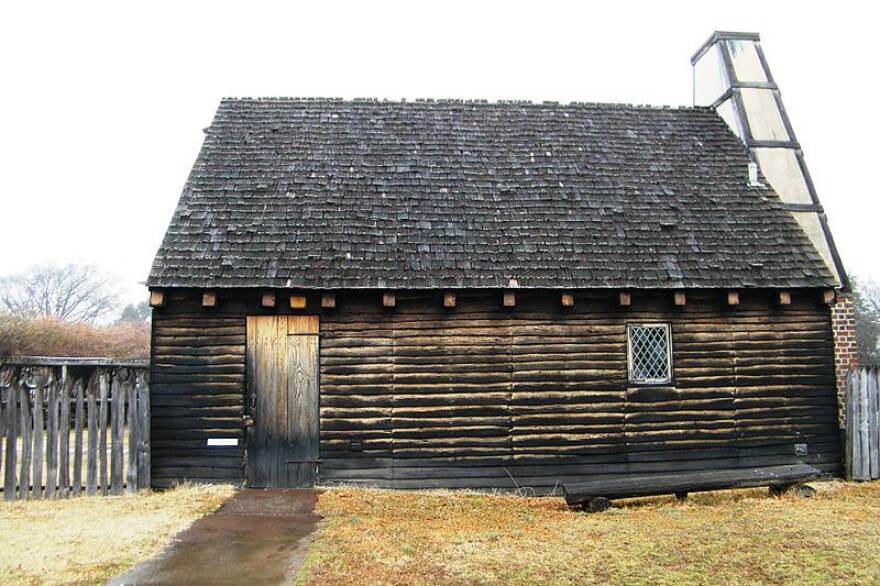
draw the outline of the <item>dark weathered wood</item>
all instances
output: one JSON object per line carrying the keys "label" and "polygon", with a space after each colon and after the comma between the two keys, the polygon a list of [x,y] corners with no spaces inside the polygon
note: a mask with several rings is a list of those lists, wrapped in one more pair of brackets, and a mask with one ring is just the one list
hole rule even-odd
{"label": "dark weathered wood", "polygon": [[847,479],[864,481],[880,479],[880,369],[862,366],[851,370],[847,378],[845,429],[846,440],[845,445],[845,467]]}
{"label": "dark weathered wood", "polygon": [[382,303],[383,307],[389,308],[393,308],[396,304],[396,296],[394,292],[384,292],[382,295]]}
{"label": "dark weathered wood", "polygon": [[[619,307],[618,291],[580,292],[577,305],[560,312],[560,291],[518,290],[517,311],[503,309],[497,292],[457,291],[457,309],[451,312],[439,303],[437,292],[395,292],[399,302],[392,313],[376,302],[376,292],[338,292],[340,310],[321,313],[321,479],[331,483],[355,482],[393,487],[459,486],[513,488],[503,466],[536,490],[550,490],[563,479],[574,482],[588,475],[650,473],[798,462],[791,444],[809,443],[811,464],[833,473],[837,444],[829,310],[815,302],[819,291],[793,295],[791,304],[781,313],[768,293],[743,296],[734,312],[725,306],[726,291],[688,291],[686,306],[675,308],[668,292],[640,292],[637,305]],[[154,485],[163,487],[183,478],[241,480],[244,461],[244,447],[206,448],[209,437],[244,437],[246,358],[245,316],[260,311],[257,299],[244,293],[224,297],[223,314],[202,311],[197,297],[157,313],[154,323],[154,410]],[[626,378],[625,323],[631,320],[672,323],[675,384],[659,387],[628,388]],[[469,461],[466,474],[450,463],[457,459]]]}
{"label": "dark weathered wood", "polygon": [[111,383],[110,411],[110,434],[111,440],[110,453],[110,494],[117,495],[122,494],[123,478],[123,452],[124,448],[123,441],[124,429],[125,395],[124,384],[121,379],[122,373],[118,371],[114,374]]}
{"label": "dark weathered wood", "polygon": [[287,476],[283,486],[309,487],[315,485],[319,449],[318,336],[308,327],[297,329],[302,331],[288,330],[287,357],[288,368],[286,389],[287,395],[288,441],[287,460]]}
{"label": "dark weathered wood", "polygon": [[44,409],[44,394],[49,382],[43,375],[39,374],[35,377],[36,387],[32,389],[34,399],[33,408],[33,457],[32,461],[33,467],[31,493],[33,499],[41,499],[43,494],[43,474],[45,453],[44,448],[45,440]]}
{"label": "dark weathered wood", "polygon": [[70,416],[71,382],[67,366],[61,366],[61,383],[59,389],[59,422],[58,426],[59,436],[59,496],[66,499],[70,494],[70,447],[69,443],[70,435]]}
{"label": "dark weathered wood", "polygon": [[[2,392],[0,416],[6,421],[11,404],[16,410],[14,424],[3,428],[3,433],[12,432],[13,436],[21,428],[20,447],[3,450],[4,488],[8,498],[64,498],[79,492],[82,485],[82,462],[84,453],[88,454],[90,480],[93,494],[101,480],[103,492],[111,488],[116,493],[121,492],[124,456],[123,438],[125,422],[124,385],[112,390],[113,396],[107,397],[106,383],[113,366],[106,364],[85,364],[75,361],[69,367],[63,363],[42,364],[40,360],[34,360],[34,366],[19,358],[15,365],[0,364],[0,380],[11,379],[13,388]],[[110,475],[106,471],[107,457],[101,462],[101,449],[106,450],[107,420],[112,432]],[[87,414],[89,419],[89,447],[83,451],[83,423]],[[73,482],[71,482],[70,433],[74,434]],[[88,410],[84,402],[83,377],[89,379]],[[145,374],[141,367],[125,365],[126,372]],[[71,400],[74,401],[74,420],[71,432]],[[106,439],[101,441],[102,431]]]}
{"label": "dark weathered wood", "polygon": [[765,486],[788,485],[805,482],[818,476],[821,472],[814,467],[803,464],[768,467],[686,472],[662,475],[629,476],[622,478],[604,478],[563,485],[563,492],[566,502],[570,506],[582,504],[592,498],[599,497],[614,499],[667,494]]}
{"label": "dark weathered wood", "polygon": [[[248,318],[249,330],[248,361],[251,366],[251,373],[248,396],[252,398],[254,426],[248,429],[248,472],[249,484],[254,487],[309,486],[314,484],[318,453],[318,409],[317,366],[318,362],[317,317],[268,316]],[[154,417],[154,429],[158,429]],[[190,426],[191,418],[185,421]]]}
{"label": "dark weathered wood", "polygon": [[84,439],[85,401],[86,390],[84,386],[89,383],[79,380],[75,383],[74,390],[74,452],[72,478],[72,494],[75,496],[80,493],[82,486],[83,450]]}
{"label": "dark weathered wood", "polygon": [[98,480],[98,463],[99,457],[98,426],[98,421],[99,417],[98,412],[99,376],[96,372],[91,378],[88,384],[87,391],[87,399],[86,410],[88,439],[86,481],[85,485],[87,495],[92,496],[97,494]]}
{"label": "dark weathered wood", "polygon": [[16,491],[17,450],[16,439],[19,433],[19,422],[18,405],[19,391],[18,384],[13,374],[10,386],[6,392],[7,400],[5,414],[7,419],[6,438],[6,450],[4,456],[4,500],[11,501],[15,499]]}
{"label": "dark weathered wood", "polygon": [[321,307],[325,309],[332,309],[336,307],[336,297],[335,293],[329,292],[324,292],[321,297]]}
{"label": "dark weathered wood", "polygon": [[6,397],[10,383],[4,384],[3,375],[5,374],[0,368],[0,477],[5,469],[5,456],[6,436],[9,424],[7,416],[6,404],[7,400]]}
{"label": "dark weathered wood", "polygon": [[109,490],[108,465],[108,428],[110,389],[110,376],[108,372],[102,370],[98,372],[100,408],[99,409],[98,432],[99,470],[100,474],[99,481],[101,494],[106,496]]}
{"label": "dark weathered wood", "polygon": [[33,419],[28,389],[26,385],[22,384],[19,388],[19,428],[22,448],[18,492],[19,499],[23,500],[27,499],[29,490],[31,486],[31,479],[33,424]]}
{"label": "dark weathered wood", "polygon": [[606,510],[611,507],[611,501],[607,498],[600,496],[589,499],[584,505],[584,509],[590,512],[600,512]]}
{"label": "dark weathered wood", "polygon": [[619,305],[626,307],[632,305],[632,296],[630,292],[626,291],[619,291]]}
{"label": "dark weathered wood", "polygon": [[135,359],[129,360],[119,360],[96,357],[67,357],[45,356],[13,356],[11,357],[4,357],[2,361],[4,367],[13,366],[38,367],[53,366],[62,367],[64,366],[82,368],[89,368],[105,366],[117,367],[143,368],[148,366],[148,361]]}
{"label": "dark weathered wood", "polygon": [[58,485],[58,452],[59,440],[58,435],[59,419],[59,406],[58,402],[59,392],[59,387],[63,387],[65,381],[56,379],[52,381],[47,390],[46,448],[46,479],[44,495],[47,499],[54,499]]}
{"label": "dark weathered wood", "polygon": [[138,491],[138,442],[140,434],[136,390],[138,373],[134,371],[131,375],[131,379],[125,387],[126,418],[125,422],[128,430],[127,457],[125,475],[125,484],[127,492],[132,493]]}
{"label": "dark weathered wood", "polygon": [[151,468],[152,464],[151,453],[151,428],[150,424],[151,404],[150,388],[144,375],[139,373],[136,379],[136,392],[138,428],[139,436],[137,442],[138,446],[137,453],[131,456],[137,458],[137,474],[138,488],[149,489],[151,485]]}

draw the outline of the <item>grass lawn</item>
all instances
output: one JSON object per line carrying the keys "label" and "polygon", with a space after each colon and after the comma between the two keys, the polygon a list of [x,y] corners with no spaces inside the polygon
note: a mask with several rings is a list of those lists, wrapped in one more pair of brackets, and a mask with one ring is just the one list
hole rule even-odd
{"label": "grass lawn", "polygon": [[596,515],[569,510],[559,498],[524,498],[438,491],[406,492],[349,488],[326,490],[319,499],[319,513],[326,517],[298,579],[307,584],[730,584],[880,584],[880,483],[850,484],[833,482],[812,484],[820,491],[814,499],[770,498],[765,490],[746,490],[696,494],[682,504],[669,497],[623,501],[624,505]]}
{"label": "grass lawn", "polygon": [[51,501],[0,502],[0,581],[4,584],[99,584],[134,564],[158,553],[173,535],[187,526],[195,519],[219,507],[235,491],[231,486],[184,486],[166,492],[115,497],[83,497]]}

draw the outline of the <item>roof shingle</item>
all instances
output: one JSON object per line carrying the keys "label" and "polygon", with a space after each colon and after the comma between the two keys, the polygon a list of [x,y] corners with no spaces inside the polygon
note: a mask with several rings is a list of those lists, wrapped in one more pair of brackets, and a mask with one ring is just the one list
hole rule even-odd
{"label": "roof shingle", "polygon": [[749,186],[746,149],[712,110],[700,108],[665,109],[595,104],[553,104],[423,101],[407,102],[277,99],[223,99],[155,260],[148,282],[151,287],[468,288],[507,287],[514,278],[520,287],[617,288],[813,287],[834,285],[834,280],[813,247],[771,188]]}

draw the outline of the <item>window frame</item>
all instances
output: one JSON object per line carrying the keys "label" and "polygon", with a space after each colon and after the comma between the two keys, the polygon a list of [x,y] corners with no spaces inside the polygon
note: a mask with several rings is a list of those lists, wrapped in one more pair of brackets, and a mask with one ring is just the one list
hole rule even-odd
{"label": "window frame", "polygon": [[[672,331],[670,322],[631,322],[626,324],[627,350],[627,377],[629,385],[639,385],[643,386],[652,385],[668,385],[672,384],[674,379],[673,370],[673,360]],[[666,359],[667,377],[660,379],[638,379],[634,377],[633,344],[633,328],[637,328],[664,329],[666,340]]]}

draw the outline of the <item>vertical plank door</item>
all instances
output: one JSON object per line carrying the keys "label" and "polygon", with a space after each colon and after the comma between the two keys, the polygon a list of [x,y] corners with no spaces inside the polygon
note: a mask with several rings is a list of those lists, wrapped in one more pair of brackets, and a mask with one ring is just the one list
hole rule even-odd
{"label": "vertical plank door", "polygon": [[247,477],[249,486],[258,488],[269,487],[301,487],[314,485],[319,452],[318,443],[318,316],[250,316],[247,323],[248,411],[255,424],[248,430],[247,445]]}

